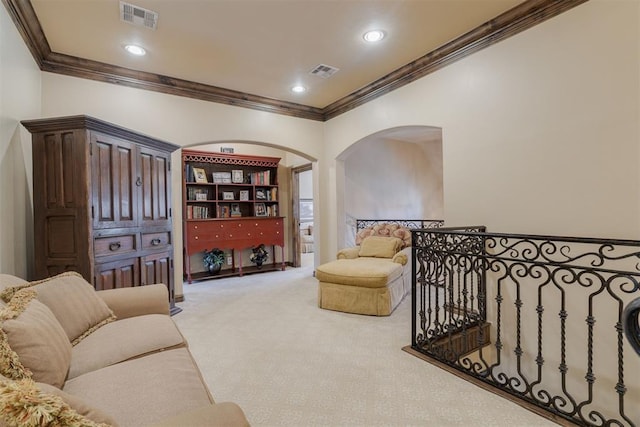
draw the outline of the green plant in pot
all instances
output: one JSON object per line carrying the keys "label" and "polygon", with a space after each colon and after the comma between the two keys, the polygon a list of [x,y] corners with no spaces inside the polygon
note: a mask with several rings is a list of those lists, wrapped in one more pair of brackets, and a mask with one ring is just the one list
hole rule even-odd
{"label": "green plant in pot", "polygon": [[256,247],[252,248],[252,252],[249,258],[250,262],[255,263],[258,268],[261,268],[264,261],[268,259],[269,254],[264,245],[265,244],[261,244]]}
{"label": "green plant in pot", "polygon": [[220,271],[225,260],[225,256],[224,251],[217,248],[210,250],[205,250],[203,257],[203,262],[206,269],[211,273],[217,273]]}

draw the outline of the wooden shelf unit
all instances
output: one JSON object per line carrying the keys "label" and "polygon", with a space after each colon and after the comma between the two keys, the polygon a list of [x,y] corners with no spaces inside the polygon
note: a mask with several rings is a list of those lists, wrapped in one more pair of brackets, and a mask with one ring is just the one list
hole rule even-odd
{"label": "wooden shelf unit", "polygon": [[[183,190],[184,256],[185,276],[188,281],[242,275],[251,272],[273,271],[275,269],[284,269],[284,218],[280,216],[279,191],[277,172],[280,158],[187,150],[182,150]],[[214,248],[232,250],[232,267],[214,275],[205,272],[192,274],[190,257],[196,253]],[[253,267],[242,267],[242,256],[236,267],[236,252],[254,247],[260,244],[272,247],[272,262],[260,269]],[[275,265],[275,246],[281,247],[281,265]]]}

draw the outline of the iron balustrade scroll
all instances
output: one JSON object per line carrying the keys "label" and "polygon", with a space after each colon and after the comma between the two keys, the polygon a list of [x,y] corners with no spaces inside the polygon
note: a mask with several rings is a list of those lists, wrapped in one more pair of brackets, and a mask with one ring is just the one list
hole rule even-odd
{"label": "iron balustrade scroll", "polygon": [[424,229],[412,230],[414,266],[414,280],[412,290],[412,349],[469,376],[573,423],[592,426],[640,426],[640,357],[633,352],[640,339],[640,241],[488,233],[480,227]]}

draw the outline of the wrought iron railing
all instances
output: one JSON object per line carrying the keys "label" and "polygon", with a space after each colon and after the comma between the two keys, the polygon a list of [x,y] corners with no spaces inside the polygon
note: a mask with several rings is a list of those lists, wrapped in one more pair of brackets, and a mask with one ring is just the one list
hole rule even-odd
{"label": "wrought iron railing", "polygon": [[630,241],[487,233],[483,227],[466,227],[413,230],[414,284],[412,291],[412,349],[474,378],[565,419],[581,425],[640,426],[640,358],[633,351],[634,342],[640,344],[639,303],[631,301],[640,296],[640,241]]}

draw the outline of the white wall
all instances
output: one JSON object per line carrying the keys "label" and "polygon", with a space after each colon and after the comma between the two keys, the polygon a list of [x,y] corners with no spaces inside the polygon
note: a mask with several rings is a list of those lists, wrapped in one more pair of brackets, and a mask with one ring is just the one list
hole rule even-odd
{"label": "white wall", "polygon": [[444,206],[447,225],[485,224],[492,231],[640,239],[639,136],[639,17],[637,1],[592,0],[537,26],[338,117],[326,123],[321,172],[328,186],[320,191],[323,202],[321,260],[328,261],[337,248],[340,226],[335,219],[343,214],[339,199],[343,197],[341,186],[332,194],[334,183],[342,180],[340,166],[335,159],[354,142],[384,129],[419,124],[441,127],[443,131]]}
{"label": "white wall", "polygon": [[441,219],[443,215],[442,151],[440,142],[423,144],[383,140],[378,140],[359,143],[357,149],[350,152],[348,157],[344,160],[345,178],[345,209],[347,216],[364,219]]}
{"label": "white wall", "polygon": [[20,124],[20,120],[39,117],[41,108],[40,85],[40,71],[23,41],[5,8],[0,6],[0,272],[27,277],[32,269],[33,249],[33,211],[32,196],[31,136]]}

